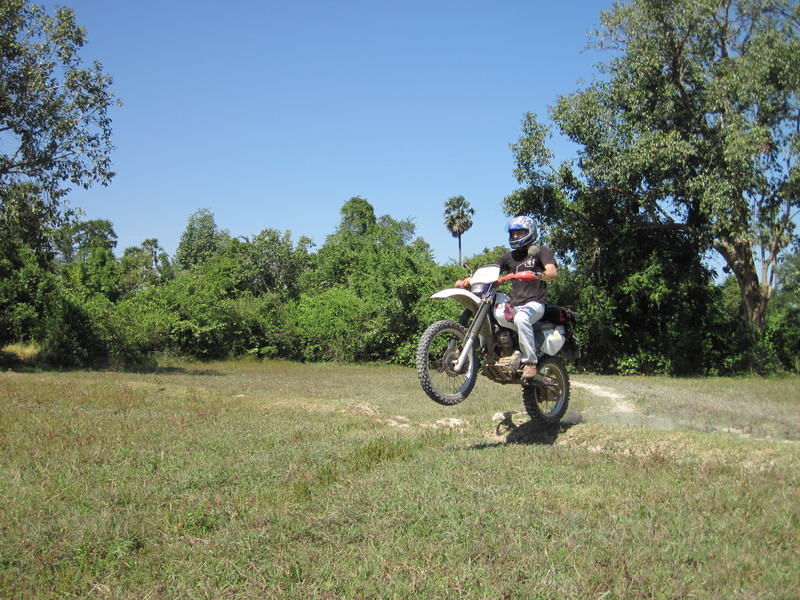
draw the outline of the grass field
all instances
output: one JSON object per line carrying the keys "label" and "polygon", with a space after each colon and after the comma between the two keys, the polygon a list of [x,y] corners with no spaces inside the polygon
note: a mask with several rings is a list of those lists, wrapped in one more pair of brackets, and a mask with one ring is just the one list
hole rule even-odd
{"label": "grass field", "polygon": [[524,415],[518,389],[481,380],[469,400],[453,408],[436,405],[423,394],[412,370],[396,367],[243,362],[196,364],[174,362],[152,373],[82,372],[2,372],[0,382],[0,598],[753,598],[800,598],[800,377],[765,379],[681,379],[574,375],[572,406],[561,428],[549,430],[532,427]]}

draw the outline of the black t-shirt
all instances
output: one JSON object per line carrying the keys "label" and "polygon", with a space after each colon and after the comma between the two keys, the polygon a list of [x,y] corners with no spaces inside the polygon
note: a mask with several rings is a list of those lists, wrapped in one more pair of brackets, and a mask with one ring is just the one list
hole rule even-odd
{"label": "black t-shirt", "polygon": [[[556,265],[554,256],[550,249],[544,246],[530,246],[508,252],[500,258],[498,263],[502,273],[508,272],[515,273],[522,271],[544,272],[546,263]],[[518,306],[534,300],[545,303],[547,298],[547,288],[546,283],[540,280],[528,281],[512,280],[512,287],[510,297],[513,304]]]}

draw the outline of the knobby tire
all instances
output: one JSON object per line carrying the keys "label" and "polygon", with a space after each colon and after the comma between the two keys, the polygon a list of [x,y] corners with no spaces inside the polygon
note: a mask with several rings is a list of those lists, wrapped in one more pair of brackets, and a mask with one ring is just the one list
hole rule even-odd
{"label": "knobby tire", "polygon": [[452,366],[462,351],[467,329],[461,324],[448,320],[440,320],[429,326],[423,334],[418,345],[416,357],[416,371],[423,390],[432,400],[443,405],[455,405],[464,400],[471,392],[476,382],[478,371],[477,350],[473,347],[463,373],[456,373]]}
{"label": "knobby tire", "polygon": [[537,370],[540,374],[553,380],[556,385],[552,387],[545,387],[534,384],[523,387],[523,403],[528,414],[533,421],[541,425],[552,426],[558,424],[565,414],[568,408],[570,397],[570,383],[565,364],[559,357],[548,356],[539,361]]}

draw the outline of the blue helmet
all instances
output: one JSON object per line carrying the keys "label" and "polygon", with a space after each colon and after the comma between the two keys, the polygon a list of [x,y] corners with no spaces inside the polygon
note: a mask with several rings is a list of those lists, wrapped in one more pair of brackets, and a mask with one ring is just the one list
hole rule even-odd
{"label": "blue helmet", "polygon": [[[537,239],[537,227],[535,222],[530,216],[516,216],[507,224],[507,230],[509,233],[509,245],[511,249],[518,249],[532,244]],[[522,230],[528,233],[517,238],[512,232]]]}

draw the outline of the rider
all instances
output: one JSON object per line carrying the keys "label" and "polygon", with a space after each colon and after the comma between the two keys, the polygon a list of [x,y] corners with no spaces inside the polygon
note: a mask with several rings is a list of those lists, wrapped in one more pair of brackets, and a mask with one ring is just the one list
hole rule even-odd
{"label": "rider", "polygon": [[533,326],[544,314],[547,295],[546,281],[554,281],[558,278],[556,261],[550,249],[545,246],[534,245],[538,234],[535,221],[530,216],[516,216],[508,223],[509,245],[511,250],[502,256],[498,263],[503,273],[508,272],[532,271],[538,275],[538,279],[530,281],[512,279],[512,287],[510,297],[515,310],[514,322],[518,329],[523,365],[522,379],[529,380],[537,375],[536,365],[538,361],[536,356]]}

